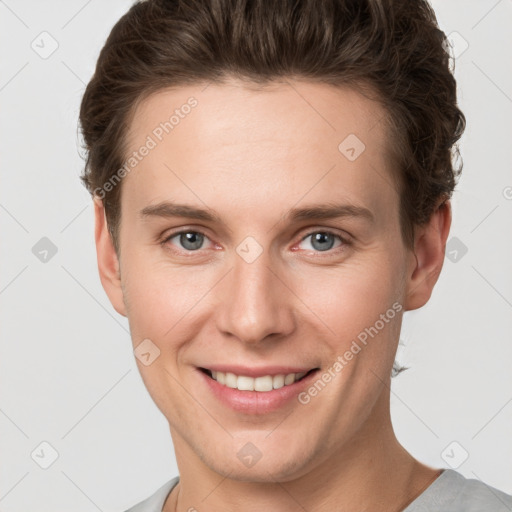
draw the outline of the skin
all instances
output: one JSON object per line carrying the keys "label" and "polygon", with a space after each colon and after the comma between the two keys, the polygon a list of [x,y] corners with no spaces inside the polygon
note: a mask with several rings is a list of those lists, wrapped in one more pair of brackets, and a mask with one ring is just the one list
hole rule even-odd
{"label": "skin", "polygon": [[[155,127],[194,95],[199,104],[123,179],[119,259],[108,233],[101,200],[95,199],[97,257],[102,284],[115,310],[129,319],[134,348],[147,337],[160,349],[160,355],[149,367],[136,360],[147,389],[169,423],[181,480],[164,505],[165,512],[195,510],[206,511],[333,511],[401,510],[418,496],[439,474],[439,470],[419,463],[398,443],[390,420],[390,374],[399,339],[403,312],[422,307],[429,299],[443,265],[445,246],[451,223],[451,207],[449,201],[435,211],[429,223],[416,231],[414,251],[407,250],[400,235],[398,196],[392,177],[388,135],[381,106],[356,90],[302,81],[277,82],[261,90],[233,79],[223,85],[195,85],[157,92],[139,105],[129,133],[130,152],[140,147]],[[200,380],[196,367],[224,363],[246,365],[285,364],[328,369],[362,331],[373,324],[397,302],[404,306],[317,396],[304,406],[294,399],[273,414],[253,415],[233,411],[217,401]],[[373,224],[359,218],[315,219],[292,223],[284,217],[290,209],[327,203],[350,203],[368,208],[375,215]],[[182,218],[140,217],[140,210],[165,200],[216,211],[222,222]],[[367,148],[351,163],[337,147],[352,132]],[[264,252],[250,264],[235,251],[248,235],[256,239]],[[248,469],[236,454],[249,441],[263,454],[260,460]],[[162,241],[180,229],[205,234],[203,244],[195,250],[178,236]],[[314,243],[312,234],[328,230],[336,235],[322,246]],[[345,245],[336,234],[351,242]]]}

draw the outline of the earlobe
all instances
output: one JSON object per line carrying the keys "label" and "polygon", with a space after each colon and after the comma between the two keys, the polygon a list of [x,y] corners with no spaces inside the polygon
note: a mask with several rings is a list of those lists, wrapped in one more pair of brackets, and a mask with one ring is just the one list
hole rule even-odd
{"label": "earlobe", "polygon": [[111,303],[116,311],[121,315],[126,316],[124,300],[121,283],[120,270],[119,261],[113,245],[112,239],[108,230],[104,207],[100,198],[94,196],[95,224],[95,237],[98,267],[101,283]]}
{"label": "earlobe", "polygon": [[424,226],[418,227],[415,239],[414,253],[410,253],[411,264],[406,293],[405,306],[406,311],[417,309],[425,305],[431,297],[432,292],[441,272],[444,262],[446,242],[451,224],[451,202],[447,199],[439,205],[432,215],[430,221]]}

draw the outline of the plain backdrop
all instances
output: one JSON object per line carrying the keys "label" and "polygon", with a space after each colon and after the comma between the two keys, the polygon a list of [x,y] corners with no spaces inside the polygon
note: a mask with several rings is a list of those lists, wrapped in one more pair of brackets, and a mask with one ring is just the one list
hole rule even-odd
{"label": "plain backdrop", "polygon": [[[131,0],[51,0],[44,1],[0,0],[0,113],[1,183],[0,191],[1,255],[0,296],[0,508],[1,512],[53,511],[123,511],[178,474],[167,423],[145,390],[132,353],[127,321],[113,310],[101,286],[97,271],[93,232],[93,211],[90,197],[78,179],[83,166],[78,147],[77,117],[82,93],[93,72],[97,56],[114,24],[131,5]],[[453,467],[467,477],[478,479],[512,494],[512,269],[512,70],[512,0],[438,0],[433,3],[441,27],[452,40],[460,106],[467,118],[467,128],[460,145],[465,170],[453,198],[453,220],[443,271],[428,305],[405,316],[397,360],[411,368],[392,381],[392,417],[398,440],[417,458],[434,467]]]}

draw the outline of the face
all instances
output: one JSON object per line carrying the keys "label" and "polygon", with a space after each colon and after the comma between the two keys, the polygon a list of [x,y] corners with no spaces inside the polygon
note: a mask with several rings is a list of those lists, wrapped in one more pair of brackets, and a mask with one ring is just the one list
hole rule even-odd
{"label": "face", "polygon": [[[143,356],[136,361],[148,391],[169,422],[179,464],[195,465],[198,471],[210,471],[242,481],[292,480],[342,452],[348,457],[351,449],[387,421],[388,382],[398,342],[403,311],[429,299],[411,294],[415,256],[404,248],[400,233],[398,193],[394,184],[383,108],[355,90],[302,82],[274,84],[260,90],[232,81],[223,85],[192,86],[158,92],[139,105],[129,133],[130,154],[152,140],[156,143],[123,179],[119,263],[107,245],[106,231],[97,228],[100,258],[119,264],[120,279],[101,277],[115,309],[128,317],[135,351]],[[178,109],[171,128],[161,126]]]}

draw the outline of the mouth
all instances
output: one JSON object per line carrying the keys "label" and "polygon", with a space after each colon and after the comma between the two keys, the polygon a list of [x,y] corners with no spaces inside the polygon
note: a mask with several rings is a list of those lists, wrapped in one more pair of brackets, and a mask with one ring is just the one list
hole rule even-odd
{"label": "mouth", "polygon": [[304,372],[290,373],[284,373],[272,375],[265,375],[254,377],[243,375],[237,375],[233,373],[217,371],[204,368],[199,368],[200,371],[219,384],[225,387],[241,391],[253,391],[263,393],[287,387],[292,385],[305,379],[311,374],[319,370],[319,368],[314,368]]}
{"label": "mouth", "polygon": [[203,389],[206,397],[212,397],[218,404],[231,410],[244,415],[260,416],[276,413],[286,407],[295,407],[300,403],[296,399],[303,390],[312,384],[320,371],[319,367],[309,369],[305,366],[274,366],[262,367],[217,365],[212,368],[196,367],[197,373],[200,377],[198,383],[202,382],[205,386]]}

